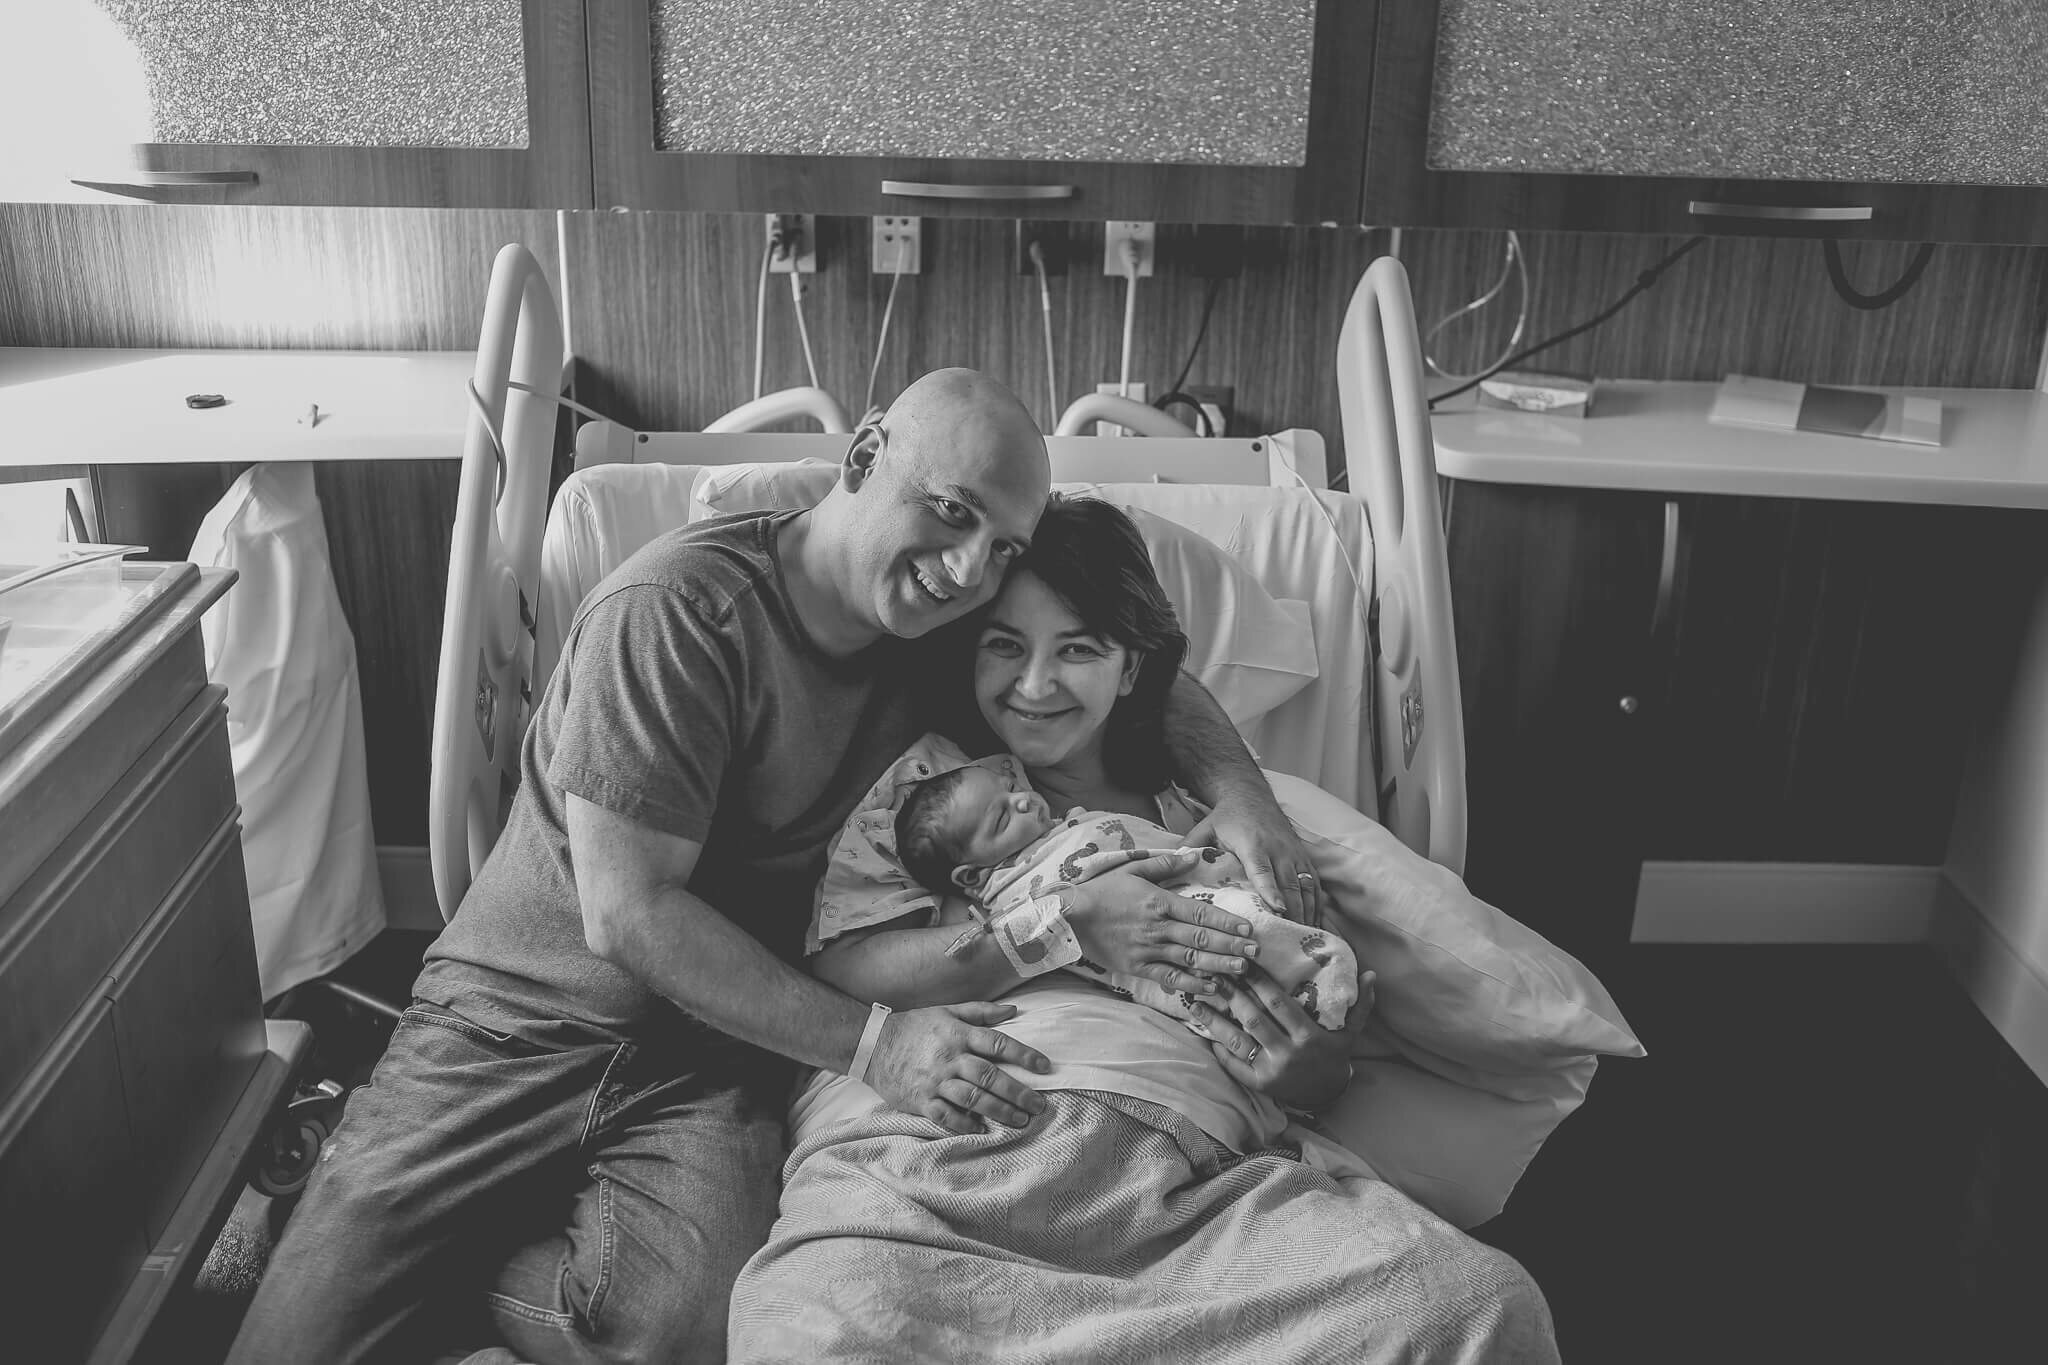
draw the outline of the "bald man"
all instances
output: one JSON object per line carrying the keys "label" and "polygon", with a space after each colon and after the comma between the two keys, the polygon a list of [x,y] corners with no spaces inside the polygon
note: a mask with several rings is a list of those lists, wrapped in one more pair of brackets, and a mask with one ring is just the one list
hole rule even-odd
{"label": "bald man", "polygon": [[[722,1360],[729,1289],[772,1225],[795,1063],[849,1071],[871,1011],[795,966],[828,843],[865,789],[925,728],[914,684],[934,671],[917,641],[991,601],[1007,564],[1027,545],[1050,488],[1046,447],[1029,414],[1003,386],[970,370],[942,370],[921,378],[854,438],[833,488],[814,509],[718,518],[657,538],[604,580],[581,605],[523,744],[521,783],[499,842],[428,959],[370,1086],[355,1092],[252,1305],[231,1359],[254,1362],[402,1358],[455,1331],[509,1342],[477,1360]],[[989,1061],[1045,1070],[1044,1057],[992,1028],[1014,1010],[985,1002],[897,1012],[874,1035],[867,1081],[906,1113],[936,1112],[940,1085],[967,1080],[979,1118],[1022,1127],[1044,1102]],[[474,1302],[484,1292],[490,1322],[450,1323],[432,1309]],[[1248,828],[1286,822],[1249,799]],[[1191,933],[1211,908],[1184,902]]]}

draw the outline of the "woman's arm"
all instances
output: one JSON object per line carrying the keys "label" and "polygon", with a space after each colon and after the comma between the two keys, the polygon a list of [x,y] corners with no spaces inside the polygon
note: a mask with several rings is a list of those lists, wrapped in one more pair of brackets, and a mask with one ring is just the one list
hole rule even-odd
{"label": "woman's arm", "polygon": [[[992,936],[965,922],[916,928],[907,917],[842,933],[810,960],[814,975],[857,999],[881,1002],[897,1009],[997,998],[1021,982]],[[970,938],[958,954],[949,957],[946,950],[965,934]]]}
{"label": "woman's arm", "polygon": [[[1068,922],[1088,959],[1109,969],[1154,980],[1167,989],[1203,995],[1212,992],[1211,976],[1237,973],[1258,950],[1249,925],[1209,903],[1177,896],[1153,884],[1152,879],[1185,869],[1187,855],[1168,854],[1125,865],[1058,891]],[[859,1000],[877,1000],[898,1008],[998,998],[1022,981],[993,934],[963,923],[911,928],[908,917],[841,934],[811,960],[813,974]],[[947,955],[947,949],[966,936],[958,954]]]}
{"label": "woman's arm", "polygon": [[1227,715],[1198,681],[1182,671],[1168,693],[1164,719],[1165,742],[1181,782],[1211,808],[1211,814],[1186,837],[1189,844],[1215,844],[1238,856],[1258,893],[1294,921],[1313,924],[1320,921],[1313,865],[1260,769]]}

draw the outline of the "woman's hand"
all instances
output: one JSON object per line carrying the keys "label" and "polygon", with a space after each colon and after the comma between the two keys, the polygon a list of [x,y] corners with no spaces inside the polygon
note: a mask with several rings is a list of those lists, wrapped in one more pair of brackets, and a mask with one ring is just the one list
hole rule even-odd
{"label": "woman's hand", "polygon": [[1186,846],[1216,846],[1236,856],[1243,865],[1256,892],[1287,919],[1317,927],[1323,923],[1318,882],[1311,861],[1295,829],[1262,779],[1255,792],[1246,786],[1224,795],[1183,841]]}
{"label": "woman's hand", "polygon": [[1067,920],[1089,961],[1110,970],[1150,979],[1167,989],[1195,995],[1215,994],[1217,977],[1240,974],[1259,950],[1249,923],[1207,902],[1177,896],[1153,884],[1153,880],[1185,870],[1199,854],[1167,853],[1133,862],[1060,890]]}
{"label": "woman's hand", "polygon": [[1225,1069],[1238,1082],[1290,1108],[1312,1111],[1322,1109],[1341,1095],[1352,1077],[1350,1058],[1353,1043],[1373,1005],[1375,974],[1367,971],[1361,977],[1358,1001],[1350,1008],[1343,1030],[1325,1030],[1265,972],[1253,967],[1239,983],[1222,982],[1224,1010],[1200,1000],[1192,1008],[1212,1037],[1212,1047]]}

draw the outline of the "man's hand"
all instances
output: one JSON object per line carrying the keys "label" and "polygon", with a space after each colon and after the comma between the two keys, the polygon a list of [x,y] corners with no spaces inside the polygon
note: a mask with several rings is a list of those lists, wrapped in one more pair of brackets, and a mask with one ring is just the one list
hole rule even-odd
{"label": "man's hand", "polygon": [[1313,865],[1290,821],[1262,780],[1255,792],[1248,787],[1235,788],[1212,807],[1210,815],[1186,835],[1185,846],[1217,846],[1238,857],[1250,878],[1255,891],[1280,913],[1297,922],[1319,927],[1322,923],[1320,892]]}
{"label": "man's hand", "polygon": [[1069,924],[1089,961],[1110,970],[1153,980],[1166,989],[1194,994],[1214,994],[1216,976],[1240,974],[1259,949],[1248,922],[1211,904],[1175,895],[1153,884],[1156,879],[1186,870],[1199,854],[1171,852],[1123,865],[1060,892]]}
{"label": "man's hand", "polygon": [[1374,973],[1366,972],[1361,979],[1359,995],[1341,1030],[1325,1030],[1265,972],[1253,969],[1241,983],[1225,983],[1224,1010],[1203,1001],[1194,1002],[1194,1013],[1212,1037],[1212,1047],[1227,1072],[1240,1083],[1292,1108],[1320,1110],[1341,1095],[1351,1079],[1350,1049],[1374,1003]]}
{"label": "man's hand", "polygon": [[1017,1010],[1011,1005],[986,1001],[893,1012],[884,1022],[867,1074],[866,1082],[899,1111],[926,1117],[959,1135],[986,1132],[984,1119],[1021,1129],[1046,1106],[1040,1093],[1005,1073],[996,1063],[1010,1063],[1041,1074],[1051,1069],[1044,1055],[990,1026],[1011,1018]]}

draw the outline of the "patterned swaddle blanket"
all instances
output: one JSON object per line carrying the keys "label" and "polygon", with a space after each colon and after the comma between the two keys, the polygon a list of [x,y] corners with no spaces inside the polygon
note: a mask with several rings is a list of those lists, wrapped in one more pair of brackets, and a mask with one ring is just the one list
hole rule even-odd
{"label": "patterned swaddle blanket", "polygon": [[[1254,960],[1325,1029],[1339,1029],[1357,997],[1359,970],[1352,948],[1339,936],[1286,919],[1274,911],[1253,889],[1237,857],[1216,848],[1183,848],[1179,837],[1161,825],[1130,815],[1088,811],[1077,806],[1046,835],[986,872],[979,895],[989,918],[996,919],[1051,891],[1080,884],[1104,872],[1163,853],[1181,853],[1185,866],[1156,882],[1163,890],[1212,904],[1252,925],[1249,937],[1259,945]],[[1194,1017],[1187,993],[1168,990],[1149,979],[1113,972],[1084,958],[1068,967],[1125,996],[1186,1021],[1194,1032],[1207,1036]]]}

